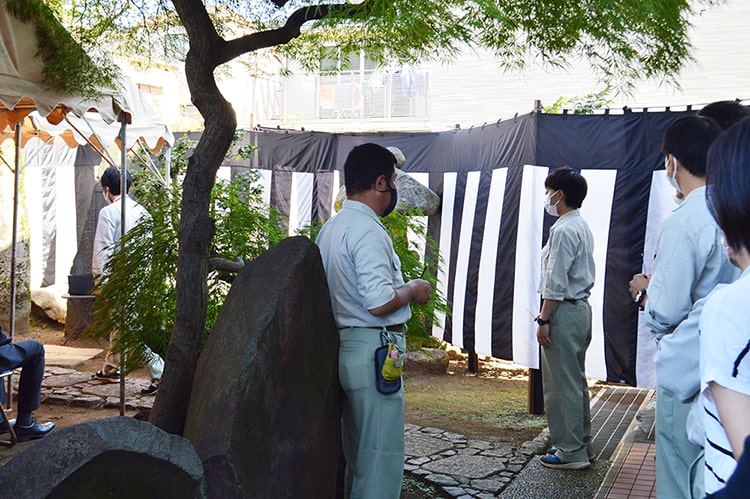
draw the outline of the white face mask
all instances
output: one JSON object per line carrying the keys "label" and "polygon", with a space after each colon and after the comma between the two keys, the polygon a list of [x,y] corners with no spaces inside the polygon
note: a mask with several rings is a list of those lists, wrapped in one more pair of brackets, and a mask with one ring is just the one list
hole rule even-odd
{"label": "white face mask", "polygon": [[108,204],[110,204],[110,200],[106,191],[102,191],[103,196],[105,200]]}
{"label": "white face mask", "polygon": [[667,175],[667,179],[672,187],[678,192],[682,192],[678,184],[676,179],[677,167],[677,159],[672,155],[673,167],[674,165],[673,174],[670,176],[668,173],[667,164],[668,166],[668,155],[665,159],[665,168]]}
{"label": "white face mask", "polygon": [[550,215],[555,217],[559,216],[559,213],[557,207],[560,201],[560,199],[552,205],[551,203],[551,199],[559,190],[546,195],[545,202],[545,211]]}

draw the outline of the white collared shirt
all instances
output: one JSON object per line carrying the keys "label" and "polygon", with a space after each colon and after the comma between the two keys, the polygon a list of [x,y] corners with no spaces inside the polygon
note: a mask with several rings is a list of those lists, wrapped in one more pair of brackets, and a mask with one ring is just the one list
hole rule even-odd
{"label": "white collared shirt", "polygon": [[[121,196],[116,196],[114,201],[100,210],[93,243],[92,266],[92,272],[94,276],[100,275],[114,248],[114,244],[120,240],[121,234]],[[126,202],[126,211],[125,232],[129,231],[141,218],[148,215],[147,211],[139,204],[128,196]]]}

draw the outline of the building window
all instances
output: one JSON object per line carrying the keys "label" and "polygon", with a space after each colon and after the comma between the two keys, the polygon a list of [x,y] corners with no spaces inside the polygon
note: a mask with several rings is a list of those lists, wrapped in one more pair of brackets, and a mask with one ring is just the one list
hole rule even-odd
{"label": "building window", "polygon": [[[343,54],[335,49],[329,49],[321,60],[320,71],[317,81],[317,119],[327,120],[334,119],[381,119],[404,118],[424,118],[427,114],[427,88],[428,78],[426,72],[409,66],[399,67],[383,67],[366,57],[363,52]],[[335,74],[330,73],[340,68],[339,72]]]}

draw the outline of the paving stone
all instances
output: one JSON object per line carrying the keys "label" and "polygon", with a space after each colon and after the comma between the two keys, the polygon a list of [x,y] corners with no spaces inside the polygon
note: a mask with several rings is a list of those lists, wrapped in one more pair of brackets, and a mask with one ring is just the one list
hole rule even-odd
{"label": "paving stone", "polygon": [[432,455],[443,451],[452,447],[451,443],[445,440],[424,434],[416,434],[405,440],[405,454],[408,456],[419,457]]}
{"label": "paving stone", "polygon": [[418,469],[418,466],[406,464],[404,465],[404,469],[407,473],[408,472],[414,471]]}
{"label": "paving stone", "polygon": [[69,406],[74,397],[72,395],[64,394],[49,394],[44,400],[45,403],[56,405],[62,405]]}
{"label": "paving stone", "polygon": [[482,491],[486,492],[497,493],[503,488],[505,483],[499,480],[495,479],[480,479],[471,481],[471,486]]}
{"label": "paving stone", "polygon": [[523,469],[523,465],[519,464],[510,464],[507,466],[507,470],[510,471],[514,473],[518,473],[519,472]]}
{"label": "paving stone", "polygon": [[444,434],[445,432],[444,430],[433,428],[422,428],[421,432],[433,435],[438,434]]}
{"label": "paving stone", "polygon": [[467,445],[471,447],[483,450],[492,448],[492,444],[490,442],[475,440],[467,440]]}
{"label": "paving stone", "polygon": [[83,407],[93,409],[102,406],[105,400],[100,397],[92,396],[79,396],[74,398],[69,405],[76,407]]}
{"label": "paving stone", "polygon": [[480,450],[475,448],[467,447],[468,448],[463,448],[458,450],[458,454],[463,455],[475,455],[480,453]]}
{"label": "paving stone", "polygon": [[442,474],[430,474],[426,475],[425,479],[433,483],[440,485],[453,486],[458,485],[457,480],[450,476]]}
{"label": "paving stone", "polygon": [[73,371],[72,373],[68,373],[46,377],[42,382],[42,388],[57,388],[68,387],[89,381],[91,379],[91,375],[87,373]]}
{"label": "paving stone", "polygon": [[465,495],[466,493],[464,489],[460,487],[444,487],[443,490],[447,493],[454,497],[459,497]]}
{"label": "paving stone", "polygon": [[432,460],[428,457],[417,457],[419,458],[407,459],[408,464],[415,465],[419,466]]}
{"label": "paving stone", "polygon": [[477,455],[471,456],[459,455],[433,461],[424,465],[423,468],[436,473],[448,474],[461,476],[469,478],[485,478],[493,474],[498,473],[506,469],[505,463],[501,459]]}
{"label": "paving stone", "polygon": [[517,456],[510,458],[509,463],[512,464],[525,464],[528,460],[526,457],[522,456]]}

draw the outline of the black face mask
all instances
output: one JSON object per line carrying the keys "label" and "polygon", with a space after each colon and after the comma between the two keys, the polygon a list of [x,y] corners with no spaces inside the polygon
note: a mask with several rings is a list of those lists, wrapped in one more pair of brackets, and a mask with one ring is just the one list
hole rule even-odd
{"label": "black face mask", "polygon": [[391,200],[389,206],[381,216],[384,217],[390,214],[395,208],[398,201],[398,197],[397,188],[388,186],[388,191],[391,195]]}

